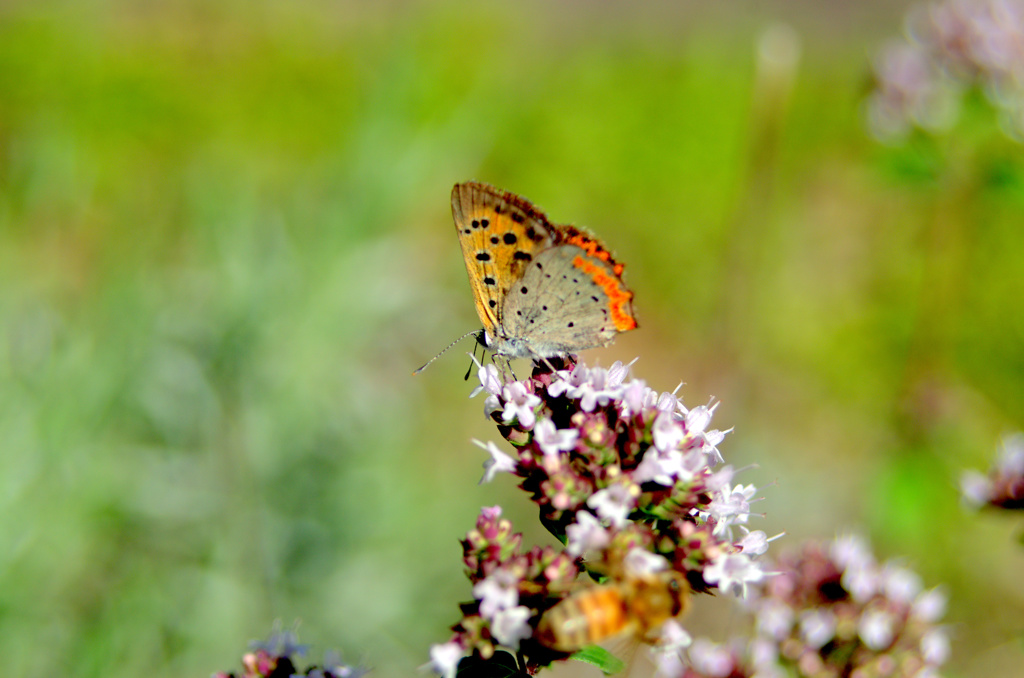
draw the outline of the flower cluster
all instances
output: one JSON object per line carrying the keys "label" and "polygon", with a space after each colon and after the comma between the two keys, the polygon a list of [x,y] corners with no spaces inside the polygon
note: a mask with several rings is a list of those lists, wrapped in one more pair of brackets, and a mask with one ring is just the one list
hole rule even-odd
{"label": "flower cluster", "polygon": [[452,659],[467,653],[486,658],[494,643],[524,651],[531,661],[543,666],[563,654],[539,651],[532,638],[542,613],[566,597],[582,562],[594,576],[616,579],[626,569],[643,572],[674,570],[696,591],[742,592],[765,576],[757,557],[769,548],[766,533],[747,529],[756,487],[733,483],[734,468],[724,465],[718,447],[726,432],[709,429],[715,405],[686,408],[675,394],[655,392],[641,380],[627,379],[630,367],[617,363],[606,369],[561,360],[537,365],[530,379],[504,381],[493,364],[478,368],[479,386],[472,395],[486,391],[485,414],[496,422],[502,436],[516,447],[509,455],[492,442],[477,444],[489,453],[482,482],[501,472],[512,473],[539,508],[542,523],[566,545],[564,551],[537,549],[520,556],[518,539],[490,508],[464,543],[475,602],[463,606],[465,615],[451,643],[433,648],[434,667],[448,674]]}
{"label": "flower cluster", "polygon": [[702,639],[695,640],[687,651],[687,662],[676,671],[662,671],[681,678],[740,678],[753,675],[763,678],[798,676],[809,678],[890,676],[894,678],[925,678],[938,676],[938,669],[950,655],[949,641],[946,630],[936,624],[945,610],[946,596],[938,589],[925,590],[917,574],[893,562],[878,564],[863,539],[847,535],[827,544],[808,542],[798,554],[778,560],[775,573],[746,602],[756,631],[753,640],[729,645],[718,645]]}
{"label": "flower cluster", "polygon": [[974,507],[989,506],[1006,509],[1024,509],[1024,435],[1017,434],[1005,438],[996,464],[987,476],[977,471],[965,471],[961,478],[961,492],[965,502]]}
{"label": "flower cluster", "polygon": [[[764,532],[747,530],[756,488],[752,485],[732,484],[735,469],[725,464],[717,447],[728,433],[709,428],[716,404],[687,408],[674,393],[657,392],[638,379],[628,379],[630,366],[617,363],[607,369],[568,362],[556,372],[539,365],[530,379],[503,383],[494,364],[479,367],[480,390],[488,393],[484,412],[498,423],[500,433],[517,448],[510,456],[491,443],[476,443],[489,452],[483,480],[490,480],[499,470],[515,475],[540,509],[542,523],[566,544],[569,555],[608,555],[609,545],[620,542],[641,546],[668,559],[676,570],[685,574],[695,590],[741,591],[764,575],[755,558],[768,549]],[[629,533],[629,539],[619,539],[619,533]]]}
{"label": "flower cluster", "polygon": [[218,672],[213,674],[213,678],[291,678],[295,676],[305,676],[311,678],[360,678],[368,673],[365,669],[345,664],[334,650],[326,652],[322,665],[310,665],[300,672],[295,661],[306,654],[308,647],[298,643],[296,634],[292,631],[276,629],[267,641],[254,641],[250,643],[250,651],[242,657],[243,672],[239,673],[229,672]]}
{"label": "flower cluster", "polygon": [[493,656],[497,645],[524,651],[530,658],[533,665],[549,663],[555,654],[530,639],[539,616],[568,594],[580,571],[573,558],[560,549],[536,546],[526,553],[521,552],[522,533],[513,533],[510,521],[502,517],[501,507],[483,508],[476,525],[462,542],[464,563],[467,575],[473,585],[474,601],[462,605],[463,619],[453,627],[455,634],[449,643],[434,646],[431,651],[432,664],[437,671],[445,675],[453,675],[459,660],[467,653],[488,661]]}
{"label": "flower cluster", "polygon": [[902,139],[914,126],[935,132],[950,127],[956,118],[962,92],[974,88],[980,90],[1001,115],[1004,129],[1018,140],[1024,133],[1024,0],[948,0],[912,12],[907,21],[908,40],[890,43],[878,55],[875,65],[876,86],[867,103],[868,124],[880,140]]}
{"label": "flower cluster", "polygon": [[[750,667],[758,665],[758,657],[761,643],[753,644],[748,647],[739,641],[726,644],[720,644],[705,638],[696,638],[689,646],[683,656],[678,659],[668,658],[659,663],[659,675],[667,677],[690,678],[762,678],[762,675]],[[770,651],[767,655],[769,665],[774,658]]]}

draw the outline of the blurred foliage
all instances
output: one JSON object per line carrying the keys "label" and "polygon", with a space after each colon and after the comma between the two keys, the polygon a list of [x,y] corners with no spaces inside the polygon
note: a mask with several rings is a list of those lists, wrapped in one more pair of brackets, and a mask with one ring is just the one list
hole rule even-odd
{"label": "blurred foliage", "polygon": [[[722,448],[765,491],[763,530],[799,537],[863,529],[884,558],[898,555],[952,595],[953,675],[1017,676],[1024,593],[1015,525],[959,509],[954,478],[963,466],[986,467],[1002,432],[1024,427],[1024,249],[1022,149],[977,121],[947,139],[919,138],[889,149],[866,137],[859,112],[870,49],[899,30],[900,3],[784,3],[714,7],[663,2],[632,9],[612,3],[390,3],[246,1],[155,3],[97,0],[79,3],[6,3],[0,9],[0,648],[9,675],[184,676],[234,668],[247,639],[264,637],[275,619],[300,620],[303,640],[373,667],[377,676],[408,675],[426,660],[429,643],[444,641],[469,586],[461,578],[458,542],[482,504],[503,503],[523,530],[534,518],[509,482],[476,488],[482,457],[468,439],[496,437],[467,394],[457,350],[415,380],[408,373],[476,322],[448,211],[450,185],[472,177],[524,194],[559,220],[591,226],[626,264],[643,327],[589,358],[605,364],[641,355],[635,374],[668,391],[682,378],[688,403],[722,398],[715,423],[737,426]],[[688,624],[714,629],[716,610]]]}

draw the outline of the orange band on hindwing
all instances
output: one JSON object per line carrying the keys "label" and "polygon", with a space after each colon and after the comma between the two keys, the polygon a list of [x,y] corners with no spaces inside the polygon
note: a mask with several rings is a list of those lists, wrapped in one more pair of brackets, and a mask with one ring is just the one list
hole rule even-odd
{"label": "orange band on hindwing", "polygon": [[598,240],[575,227],[567,226],[564,228],[569,232],[569,236],[565,238],[564,242],[575,245],[586,251],[591,256],[607,263],[612,266],[613,271],[616,276],[621,276],[624,270],[624,265],[619,263],[615,262],[610,253]]}
{"label": "orange band on hindwing", "polygon": [[[619,279],[607,273],[603,266],[586,260],[583,256],[577,255],[573,260],[573,266],[583,272],[601,288],[608,297],[612,321],[619,332],[636,328],[637,324],[635,319],[626,307],[632,298],[633,293],[623,287]],[[615,266],[621,269],[621,264]],[[607,255],[607,251],[601,251]]]}

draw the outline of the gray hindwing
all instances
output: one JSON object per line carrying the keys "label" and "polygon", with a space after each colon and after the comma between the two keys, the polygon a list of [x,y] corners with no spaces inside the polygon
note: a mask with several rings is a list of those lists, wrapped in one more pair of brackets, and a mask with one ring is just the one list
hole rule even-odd
{"label": "gray hindwing", "polygon": [[617,332],[610,316],[608,295],[594,280],[573,264],[576,257],[581,257],[591,264],[602,266],[610,277],[616,277],[610,265],[588,255],[581,247],[565,244],[544,250],[530,264],[520,282],[509,291],[503,306],[502,329],[507,337],[524,339],[535,354],[546,355],[575,352],[584,349],[607,345],[613,339]]}

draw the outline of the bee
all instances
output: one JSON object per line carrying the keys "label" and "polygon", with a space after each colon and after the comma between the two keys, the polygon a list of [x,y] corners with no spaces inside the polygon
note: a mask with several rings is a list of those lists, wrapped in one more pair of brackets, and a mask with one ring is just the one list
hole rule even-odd
{"label": "bee", "polygon": [[673,569],[627,577],[611,583],[595,585],[572,594],[545,612],[538,623],[536,637],[544,645],[557,651],[573,653],[585,647],[628,632],[645,641],[649,641],[649,633],[666,621],[684,613],[689,606],[691,589],[684,576]]}

